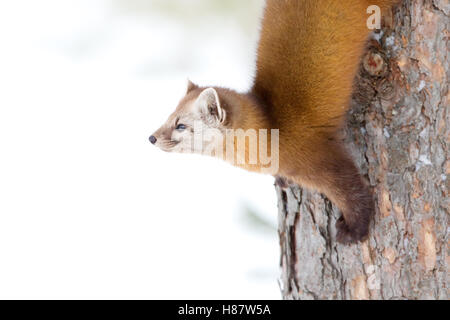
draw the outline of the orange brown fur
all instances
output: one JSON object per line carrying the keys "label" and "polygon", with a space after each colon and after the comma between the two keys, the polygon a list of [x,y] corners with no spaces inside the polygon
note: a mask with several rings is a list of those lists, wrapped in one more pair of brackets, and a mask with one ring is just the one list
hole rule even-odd
{"label": "orange brown fur", "polygon": [[[348,243],[364,240],[368,234],[370,220],[374,213],[374,203],[370,192],[363,182],[357,168],[336,135],[344,120],[348,108],[354,81],[370,30],[367,26],[367,8],[371,5],[379,5],[383,10],[393,5],[396,0],[267,0],[258,51],[257,70],[253,86],[249,93],[239,94],[229,89],[215,88],[222,106],[227,116],[223,125],[227,128],[240,129],[279,129],[279,171],[274,174],[295,182],[302,186],[320,191],[341,209],[343,216],[337,224],[339,242]],[[205,89],[189,83],[187,94],[176,111],[181,114]],[[259,171],[258,166],[243,166],[246,170]]]}
{"label": "orange brown fur", "polygon": [[338,224],[338,239],[342,242],[351,242],[364,239],[368,233],[369,221],[374,212],[373,201],[369,191],[363,183],[356,167],[341,144],[335,139],[335,133],[342,123],[349,104],[353,83],[370,31],[367,26],[368,15],[366,11],[370,5],[379,5],[383,10],[389,7],[397,1],[364,1],[360,0],[344,1],[322,0],[267,0],[258,52],[257,71],[254,86],[251,93],[262,101],[272,126],[280,129],[280,175],[301,185],[315,189],[327,195],[343,211],[343,219]]}
{"label": "orange brown fur", "polygon": [[[321,0],[267,0],[258,52],[257,69],[254,85],[250,94],[260,102],[260,108],[264,113],[272,128],[280,129],[280,169],[278,174],[303,186],[317,190],[323,193],[341,209],[344,217],[338,223],[338,240],[347,243],[365,239],[368,233],[369,222],[374,212],[373,199],[367,187],[362,181],[358,170],[342,145],[335,137],[336,132],[342,124],[349,105],[353,83],[370,31],[367,26],[368,15],[366,11],[369,6],[375,4],[385,10],[397,1],[363,1],[359,0],[345,1]],[[267,124],[256,121],[251,126],[255,128],[264,128]]]}

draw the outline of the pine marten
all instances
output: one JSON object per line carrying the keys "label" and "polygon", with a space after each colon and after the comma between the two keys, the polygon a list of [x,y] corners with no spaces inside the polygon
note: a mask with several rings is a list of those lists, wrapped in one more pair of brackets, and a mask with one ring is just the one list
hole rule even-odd
{"label": "pine marten", "polygon": [[[264,166],[259,155],[256,162],[250,164],[250,139],[245,140],[243,158],[237,161],[238,156],[228,159],[224,154],[231,150],[239,153],[236,138],[229,139],[224,137],[232,129],[253,130],[270,129],[267,136],[269,148],[274,147],[273,132],[278,134],[278,148],[270,150],[272,158],[277,157],[278,167],[265,172],[323,193],[341,210],[343,215],[337,222],[337,241],[348,244],[367,239],[371,218],[374,214],[374,201],[368,187],[363,183],[360,173],[336,134],[344,121],[352,92],[352,87],[370,30],[367,25],[367,7],[377,5],[383,10],[393,5],[397,0],[267,0],[257,54],[257,66],[253,86],[248,93],[238,93],[232,90],[218,87],[200,87],[189,81],[186,95],[165,124],[150,137],[151,143],[168,152],[190,152],[206,154],[205,150],[211,150],[212,146],[219,146],[211,155],[224,159],[244,169],[260,172]],[[194,137],[199,130],[211,137],[193,144]]]}

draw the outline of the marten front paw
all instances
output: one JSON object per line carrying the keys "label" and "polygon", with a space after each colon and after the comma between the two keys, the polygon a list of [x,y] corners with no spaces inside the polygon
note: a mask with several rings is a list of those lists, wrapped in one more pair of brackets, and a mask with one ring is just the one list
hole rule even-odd
{"label": "marten front paw", "polygon": [[340,217],[336,223],[337,233],[336,237],[337,241],[343,244],[347,245],[355,243],[366,240],[368,236],[368,226],[361,224],[351,228],[348,225],[345,221],[343,217]]}
{"label": "marten front paw", "polygon": [[289,184],[290,186],[292,183],[292,181],[288,179],[281,176],[275,176],[275,185],[284,190],[289,188]]}

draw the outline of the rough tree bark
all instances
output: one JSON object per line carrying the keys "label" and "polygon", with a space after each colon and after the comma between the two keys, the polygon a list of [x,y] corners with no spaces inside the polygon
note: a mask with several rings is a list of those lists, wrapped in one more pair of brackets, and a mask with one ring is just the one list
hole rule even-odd
{"label": "rough tree bark", "polygon": [[279,231],[281,250],[281,288],[284,299],[447,299],[448,228],[447,223],[450,202],[448,197],[450,166],[448,143],[449,139],[448,48],[450,4],[448,0],[407,0],[392,11],[392,16],[385,17],[383,32],[372,40],[358,76],[347,128],[343,132],[344,139],[373,190],[377,208],[376,216],[372,224],[370,239],[357,245],[344,246],[335,242],[335,222],[341,213],[322,195],[294,186],[284,189],[277,187],[279,202]]}

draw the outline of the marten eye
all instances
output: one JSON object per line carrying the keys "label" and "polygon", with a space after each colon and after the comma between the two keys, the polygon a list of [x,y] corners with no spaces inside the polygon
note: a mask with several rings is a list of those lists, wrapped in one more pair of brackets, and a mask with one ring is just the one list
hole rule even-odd
{"label": "marten eye", "polygon": [[182,124],[178,124],[180,125],[177,125],[176,130],[181,131],[187,130],[185,129],[187,128],[186,125]]}

